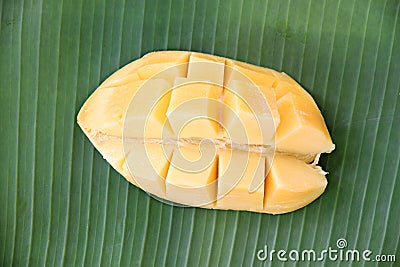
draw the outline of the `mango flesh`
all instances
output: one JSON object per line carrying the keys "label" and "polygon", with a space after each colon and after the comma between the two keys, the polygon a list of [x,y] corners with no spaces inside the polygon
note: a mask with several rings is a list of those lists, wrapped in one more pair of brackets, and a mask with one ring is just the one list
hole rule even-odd
{"label": "mango flesh", "polygon": [[295,81],[287,75],[273,70],[215,56],[193,52],[173,51],[151,53],[127,65],[110,76],[86,101],[78,115],[78,123],[89,139],[109,163],[130,182],[155,196],[185,205],[209,208],[243,210],[276,214],[288,212],[304,207],[322,194],[327,184],[325,173],[316,165],[319,154],[332,152],[334,146],[322,116],[312,97]]}
{"label": "mango flesh", "polygon": [[[246,151],[232,150],[220,150],[218,154],[219,164],[218,168],[219,172],[218,185],[218,198],[216,206],[217,208],[228,209],[235,209],[259,211],[263,210],[264,194],[264,182],[253,192],[249,192],[249,185],[253,179],[265,180],[265,171],[266,165],[265,158],[256,153],[247,153]],[[245,168],[238,168],[232,167],[243,165],[243,162],[247,162]],[[241,172],[240,176],[234,175],[237,171]]]}
{"label": "mango flesh", "polygon": [[180,166],[183,166],[182,161],[189,160],[193,161],[201,157],[200,151],[196,149],[188,147],[179,147],[184,157],[180,157],[180,153],[174,153],[171,162],[171,166],[166,177],[166,197],[167,199],[181,204],[194,206],[203,205],[212,205],[215,200],[217,189],[217,185],[216,183],[218,168],[216,155],[212,156],[210,162],[202,168],[195,168],[187,167],[181,170]]}
{"label": "mango flesh", "polygon": [[[175,84],[176,87],[172,90],[171,98],[167,112],[168,120],[174,132],[182,138],[200,137],[201,138],[219,138],[221,135],[221,130],[219,125],[215,120],[205,119],[206,117],[213,118],[218,118],[218,106],[213,104],[212,100],[217,102],[221,94],[212,84],[196,83],[192,82],[191,79],[182,78],[184,79],[176,79]],[[197,116],[205,117],[189,121]],[[196,99],[199,101],[192,101]],[[190,122],[186,125],[184,124]]]}
{"label": "mango flesh", "polygon": [[272,166],[267,176],[265,183],[265,191],[264,208],[266,212],[275,213],[283,213],[292,211],[302,207],[310,203],[324,191],[327,184],[325,177],[325,173],[318,167],[306,164],[300,160],[290,156],[275,155]]}
{"label": "mango flesh", "polygon": [[[229,91],[227,88],[224,92],[224,104],[226,105],[222,112],[222,122],[226,127],[226,132],[230,134],[232,142],[243,144],[263,144],[265,145],[274,143],[275,132],[280,120],[275,99],[275,95],[272,88],[262,87],[252,85],[239,81],[232,81]],[[245,126],[245,135],[241,133],[240,127]],[[262,99],[264,96],[264,101],[257,101],[258,99]],[[270,106],[265,105],[265,99],[269,105]]]}

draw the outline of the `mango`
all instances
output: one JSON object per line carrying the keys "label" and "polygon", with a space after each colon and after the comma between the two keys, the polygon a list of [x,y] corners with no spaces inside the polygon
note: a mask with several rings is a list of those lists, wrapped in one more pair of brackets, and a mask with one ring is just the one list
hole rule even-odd
{"label": "mango", "polygon": [[157,197],[183,205],[215,209],[227,209],[276,214],[294,211],[311,203],[323,193],[327,185],[326,173],[317,165],[320,153],[331,153],[335,148],[321,112],[311,95],[298,83],[286,74],[269,69],[226,58],[196,52],[176,51],[161,51],[148,54],[117,71],[104,81],[83,105],[77,117],[78,124],[96,148],[111,165],[132,184]]}

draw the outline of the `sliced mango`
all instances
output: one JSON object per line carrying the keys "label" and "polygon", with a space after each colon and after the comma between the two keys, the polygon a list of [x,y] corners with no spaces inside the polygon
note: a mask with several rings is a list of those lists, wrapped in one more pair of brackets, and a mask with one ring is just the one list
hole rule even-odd
{"label": "sliced mango", "polygon": [[209,206],[213,204],[216,199],[217,189],[217,184],[216,182],[218,169],[217,160],[217,156],[214,154],[206,164],[190,164],[185,161],[190,161],[194,162],[200,159],[202,155],[199,150],[185,147],[180,147],[173,155],[166,179],[166,198],[171,201],[186,205],[195,206]]}
{"label": "sliced mango", "polygon": [[125,151],[127,147],[131,153],[127,153],[126,160],[128,163],[129,170],[138,186],[142,188],[148,192],[157,196],[165,198],[165,181],[171,160],[173,149],[159,145],[160,144],[150,143],[132,142],[124,145]]}
{"label": "sliced mango", "polygon": [[[171,96],[171,84],[163,79],[151,79],[146,81],[131,100],[129,108],[126,111],[124,118],[124,123],[127,127],[124,127],[124,138],[160,138],[172,136],[172,131],[167,122],[167,117],[166,115]],[[154,95],[147,93],[151,90]]]}
{"label": "sliced mango", "polygon": [[329,153],[335,148],[322,115],[312,96],[287,74],[261,67],[220,57],[194,52],[174,51],[153,52],[129,64],[106,79],[85,103],[78,114],[78,123],[89,139],[109,163],[130,182],[157,197],[185,205],[207,208],[241,210],[277,214],[293,211],[309,204],[321,195],[327,186],[326,173],[316,164],[321,153]]}
{"label": "sliced mango", "polygon": [[278,80],[274,73],[275,71],[268,69],[248,64],[241,62],[231,60],[227,60],[225,70],[226,73],[225,78],[225,85],[229,86],[232,81],[239,81],[247,83],[251,82],[256,85],[261,86],[268,88],[272,88],[274,83]]}
{"label": "sliced mango", "polygon": [[221,134],[220,127],[218,123],[219,108],[218,99],[221,92],[214,86],[210,84],[199,82],[193,82],[189,79],[183,78],[185,79],[176,79],[174,88],[172,92],[171,98],[168,109],[166,113],[169,122],[176,136],[182,138],[189,138],[193,137],[202,138],[218,138]]}
{"label": "sliced mango", "polygon": [[[278,100],[278,108],[281,120],[278,128],[276,132],[276,146],[279,151],[289,152],[300,154],[310,154],[314,155],[325,152],[329,152],[335,149],[322,116],[317,107],[311,103],[305,102],[303,98],[292,93],[288,93]],[[303,140],[300,143],[299,140]]]}
{"label": "sliced mango", "polygon": [[[246,151],[228,150],[219,150],[218,169],[218,198],[216,208],[227,209],[238,209],[255,211],[259,211],[263,210],[264,194],[265,162],[265,158],[256,153],[247,153]],[[249,191],[250,183],[255,180],[261,181],[259,185],[257,185],[258,189],[252,192]]]}
{"label": "sliced mango", "polygon": [[187,77],[192,80],[203,81],[209,82],[218,86],[222,88],[224,79],[225,60],[221,58],[211,56],[199,53],[192,53],[190,57],[188,68],[188,73]]}
{"label": "sliced mango", "polygon": [[275,135],[276,128],[279,123],[279,115],[274,95],[272,88],[261,88],[253,84],[246,83],[235,80],[231,82],[230,89],[224,90],[224,109],[222,113],[222,123],[226,130],[225,136],[231,139],[233,143],[248,144],[273,144]]}
{"label": "sliced mango", "polygon": [[325,177],[325,173],[318,167],[313,166],[295,158],[290,156],[286,156],[276,155],[273,161],[273,163],[265,182],[265,189],[264,212],[276,214],[289,212],[300,208],[310,203],[323,193],[327,185],[327,181]]}

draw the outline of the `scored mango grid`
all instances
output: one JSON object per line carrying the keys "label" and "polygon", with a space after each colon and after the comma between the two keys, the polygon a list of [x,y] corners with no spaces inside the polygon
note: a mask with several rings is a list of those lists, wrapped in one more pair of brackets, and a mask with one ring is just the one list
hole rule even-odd
{"label": "scored mango grid", "polygon": [[[128,105],[128,101],[142,83],[137,72],[138,68],[155,63],[175,61],[178,63],[187,62],[190,54],[199,54],[190,52],[164,51],[149,54],[127,65],[113,74],[90,96],[81,109],[78,115],[78,123],[89,139],[109,163],[129,181],[137,186],[126,165],[126,157],[137,154],[130,151],[124,151],[121,137],[123,121],[126,117],[124,111]],[[316,141],[314,134],[304,135],[303,128],[296,127],[316,127],[307,129],[317,129],[322,135],[316,137],[320,141],[316,148],[305,147],[299,154],[294,152],[293,143],[288,150],[277,150],[277,154],[284,155],[288,153],[288,157],[278,156],[280,162],[286,158],[289,162],[285,166],[284,170],[290,170],[293,164],[299,164],[304,168],[293,174],[288,174],[287,178],[292,177],[297,179],[289,180],[290,184],[296,180],[308,179],[304,175],[312,176],[319,173],[324,185],[318,189],[322,188],[322,192],[326,185],[325,173],[316,165],[319,153],[329,152],[333,150],[334,146],[328,132],[322,116],[311,96],[286,74],[252,65],[227,59],[227,63],[232,62],[246,68],[258,70],[262,69],[277,74],[278,84],[273,89],[279,104],[284,103],[282,99],[288,100],[288,96],[292,96],[293,106],[295,112],[282,120],[287,123],[287,118],[298,117],[300,124],[294,124],[295,128],[303,130],[301,132],[297,131],[291,137],[297,136],[294,140],[303,140],[307,143]],[[273,209],[264,210],[261,212],[276,213],[287,212],[298,208],[295,207],[286,207],[283,211],[281,204]],[[280,185],[282,177],[274,179],[270,171],[266,182],[270,184],[267,189],[271,189],[271,181],[277,181]],[[276,134],[287,144],[284,128],[280,126]],[[303,189],[295,188],[290,195],[290,200],[299,197],[296,192]],[[306,200],[301,197],[297,200],[305,205],[317,197]],[[271,194],[268,193],[268,205],[271,209],[272,202],[270,198]],[[232,207],[236,209],[252,210],[248,208]],[[305,163],[314,160],[314,164],[309,165]],[[200,54],[201,56],[216,57],[210,55]],[[288,189],[286,185],[278,190]],[[282,107],[278,105],[280,116]],[[304,110],[304,104],[310,105]],[[295,141],[294,145],[298,145],[299,141]],[[308,125],[303,124],[303,118]],[[154,71],[152,67],[146,69]],[[310,117],[315,122],[309,121]],[[313,190],[309,186],[307,190]],[[294,177],[299,175],[304,177]],[[280,141],[281,149],[283,148]]]}
{"label": "scored mango grid", "polygon": [[[257,190],[263,183],[263,179],[264,179],[267,172],[264,171],[262,181],[258,181],[259,185],[253,186],[252,190],[253,192]],[[228,191],[224,194],[218,194],[216,192],[214,199],[212,199],[212,201],[216,200],[217,195],[221,197],[227,194],[230,190],[226,190]],[[202,206],[208,203],[189,203],[192,205],[196,204],[195,205],[195,206],[199,205]],[[155,79],[159,76],[163,77],[165,75],[159,73],[152,77]],[[245,164],[243,164],[244,168],[243,170],[242,168],[242,175],[246,169],[248,157]],[[232,188],[236,186],[240,179],[239,179],[234,183],[232,183]],[[242,75],[246,81],[247,80],[250,85],[252,82],[246,77]],[[223,88],[225,88],[228,86],[225,84],[217,84]],[[260,95],[255,97],[255,99],[263,99],[262,95],[260,94]],[[202,64],[211,64],[213,63],[200,62],[202,63],[197,63],[197,65]],[[213,159],[217,161],[218,159],[219,158],[214,155]],[[188,188],[185,188],[185,192],[189,192]],[[262,132],[263,127],[260,127],[260,132]],[[149,190],[145,190],[151,192],[151,188],[147,189]],[[266,103],[267,108],[269,109],[268,103]],[[224,69],[224,74],[225,72],[225,64],[223,67]],[[221,109],[219,109],[219,113],[222,113]],[[241,178],[243,176],[241,175],[237,177]],[[224,77],[223,81],[226,82],[226,80]],[[246,99],[242,99],[246,102],[247,102]],[[218,181],[214,180],[215,184]],[[172,73],[178,73],[173,71],[172,71]],[[209,165],[212,163],[210,162],[207,164]],[[168,69],[171,70],[172,66]],[[207,101],[209,102],[209,100],[207,97]],[[212,184],[211,184],[211,186],[216,186]],[[168,107],[170,104],[169,102]],[[164,140],[164,138],[161,139]],[[189,63],[192,64],[194,63]],[[200,81],[203,82],[205,81]],[[193,101],[188,101],[191,102]],[[212,118],[215,119],[217,118]],[[168,177],[167,180],[168,182]]]}

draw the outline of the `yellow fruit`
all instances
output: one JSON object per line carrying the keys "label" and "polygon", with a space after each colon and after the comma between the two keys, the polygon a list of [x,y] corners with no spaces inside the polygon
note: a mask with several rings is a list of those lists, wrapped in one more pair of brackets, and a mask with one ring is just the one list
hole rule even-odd
{"label": "yellow fruit", "polygon": [[325,173],[316,164],[321,153],[329,153],[335,148],[318,107],[311,96],[295,81],[284,73],[220,57],[194,52],[164,51],[151,53],[127,65],[109,77],[86,101],[78,115],[78,123],[90,140],[108,162],[131,183],[160,198],[186,205],[208,208],[243,210],[276,214],[289,212],[305,206],[322,194],[327,184]]}

